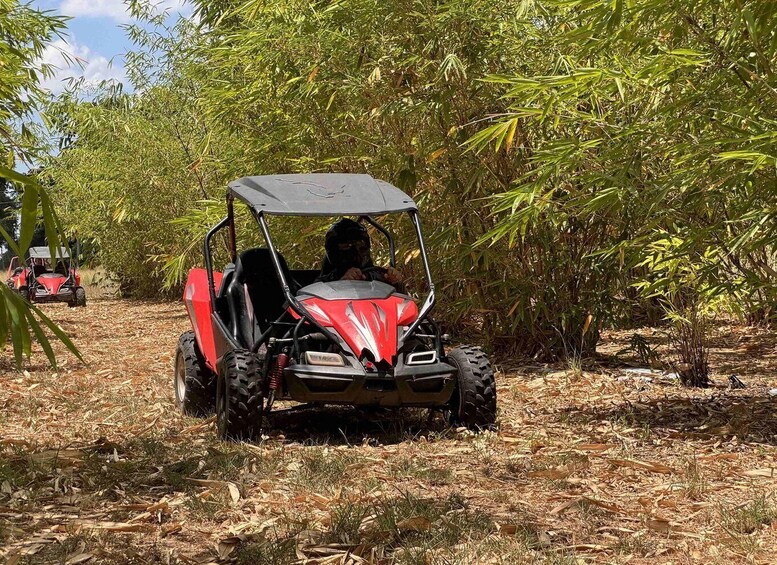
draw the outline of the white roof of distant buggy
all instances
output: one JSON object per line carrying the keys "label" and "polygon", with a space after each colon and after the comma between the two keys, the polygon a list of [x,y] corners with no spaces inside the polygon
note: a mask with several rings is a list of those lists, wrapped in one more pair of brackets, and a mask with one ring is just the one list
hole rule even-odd
{"label": "white roof of distant buggy", "polygon": [[[31,247],[29,250],[29,257],[32,259],[51,259],[51,253],[49,247]],[[70,258],[69,249],[62,247],[58,247],[60,248],[55,248],[56,258]]]}

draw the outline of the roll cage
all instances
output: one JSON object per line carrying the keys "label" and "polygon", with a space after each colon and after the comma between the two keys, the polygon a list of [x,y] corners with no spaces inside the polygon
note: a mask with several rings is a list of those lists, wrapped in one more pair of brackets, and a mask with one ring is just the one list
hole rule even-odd
{"label": "roll cage", "polygon": [[66,272],[60,273],[68,279],[75,281],[73,274],[78,268],[78,250],[72,255],[68,247],[55,247],[55,256],[52,256],[50,248],[45,246],[31,247],[28,252],[28,256],[26,266],[29,270],[32,276],[28,284],[33,285],[37,284],[37,277],[41,275],[36,270],[35,260],[51,262],[51,272],[57,272],[58,265],[63,263]]}
{"label": "roll cage", "polygon": [[[372,216],[400,212],[407,213],[414,227],[429,289],[416,319],[398,338],[397,351],[413,338],[433,339],[438,356],[443,357],[443,341],[438,325],[429,317],[435,303],[435,289],[430,269],[417,208],[411,198],[395,187],[364,175],[277,175],[273,177],[248,177],[230,184],[226,199],[227,215],[209,230],[205,237],[203,249],[207,279],[211,317],[219,318],[216,310],[217,298],[211,248],[211,240],[226,227],[230,259],[233,264],[237,262],[234,204],[236,198],[246,203],[260,228],[267,246],[275,272],[285,297],[284,312],[259,335],[250,346],[251,351],[258,352],[263,345],[271,348],[277,345],[293,345],[293,351],[300,352],[300,340],[311,338],[327,341],[342,352],[343,342],[315,319],[293,293],[270,233],[265,215],[325,216],[353,215],[372,226],[387,239],[391,265],[396,266],[395,245],[393,235]],[[265,179],[283,182],[305,187],[313,195],[325,199],[323,204],[303,200],[290,203],[282,201],[289,186],[276,186],[275,193],[265,187],[273,187],[272,182],[263,183]],[[375,183],[382,198],[382,206],[374,204],[376,195],[372,189],[364,190],[365,177]],[[288,315],[288,308],[300,318],[294,323],[283,321]],[[299,335],[304,323],[316,330],[304,336]],[[278,327],[291,327],[279,337],[273,334]],[[363,184],[355,187],[347,183],[354,177]],[[353,201],[368,204],[353,206]],[[316,182],[324,177],[327,183]],[[423,326],[427,333],[418,332]],[[248,191],[246,185],[257,192]]]}

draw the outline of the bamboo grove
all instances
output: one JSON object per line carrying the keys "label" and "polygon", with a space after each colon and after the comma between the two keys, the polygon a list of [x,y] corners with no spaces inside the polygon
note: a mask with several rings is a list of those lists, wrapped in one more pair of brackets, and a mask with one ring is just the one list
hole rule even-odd
{"label": "bamboo grove", "polygon": [[[199,239],[219,212],[226,181],[249,174],[321,171],[367,172],[410,191],[425,212],[435,278],[448,306],[437,318],[500,349],[545,357],[590,354],[602,328],[668,320],[680,328],[722,312],[752,323],[773,323],[777,314],[777,183],[777,30],[773,3],[750,0],[475,0],[195,1],[195,18],[174,23],[141,3],[131,4],[137,22],[127,28],[137,47],[127,58],[130,83],[123,90],[112,85],[87,93],[77,88],[49,102],[44,114],[49,138],[58,144],[39,174],[52,188],[62,222],[92,242],[100,260],[128,293],[148,296],[176,292],[187,269],[200,261]],[[321,255],[321,225],[301,224],[280,234],[289,258],[315,265]],[[413,255],[402,259],[409,277],[417,273]],[[400,240],[407,227],[397,224]]]}

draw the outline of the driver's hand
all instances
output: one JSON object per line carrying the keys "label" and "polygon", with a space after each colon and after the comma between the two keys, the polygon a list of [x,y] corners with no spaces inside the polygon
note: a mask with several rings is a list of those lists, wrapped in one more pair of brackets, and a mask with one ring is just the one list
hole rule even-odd
{"label": "driver's hand", "polygon": [[400,271],[394,267],[388,266],[386,270],[384,277],[386,283],[393,285],[399,284],[403,282],[403,277]]}
{"label": "driver's hand", "polygon": [[342,276],[341,280],[366,280],[365,276],[360,269],[356,267],[352,267]]}

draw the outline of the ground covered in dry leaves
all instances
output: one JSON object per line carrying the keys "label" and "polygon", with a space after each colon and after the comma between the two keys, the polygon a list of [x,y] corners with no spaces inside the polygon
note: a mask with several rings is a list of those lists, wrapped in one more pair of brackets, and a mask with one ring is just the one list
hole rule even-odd
{"label": "ground covered in dry leaves", "polygon": [[[777,562],[777,516],[776,485],[777,401],[768,391],[777,386],[777,355],[774,335],[751,329],[718,327],[712,361],[716,386],[707,390],[684,390],[670,377],[620,368],[611,361],[585,370],[498,363],[499,432],[476,435],[449,429],[426,413],[337,409],[306,409],[276,414],[269,437],[250,446],[217,442],[211,420],[186,419],[174,412],[171,383],[174,347],[188,323],[181,305],[108,300],[92,300],[85,310],[50,305],[47,310],[74,338],[87,360],[85,365],[62,353],[59,373],[47,368],[43,355],[35,354],[23,373],[16,371],[7,352],[0,362],[0,559],[10,563],[330,563],[679,563]],[[612,356],[628,342],[630,331],[606,337],[602,350]],[[728,375],[736,373],[748,388],[732,391],[725,388]],[[660,344],[661,335],[645,329],[643,336]]]}

